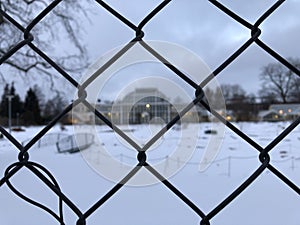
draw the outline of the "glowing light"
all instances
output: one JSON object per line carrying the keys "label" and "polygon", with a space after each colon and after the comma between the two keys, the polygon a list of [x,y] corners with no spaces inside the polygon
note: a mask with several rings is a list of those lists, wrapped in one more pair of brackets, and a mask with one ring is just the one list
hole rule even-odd
{"label": "glowing light", "polygon": [[232,119],[231,116],[226,116],[226,120],[230,121]]}

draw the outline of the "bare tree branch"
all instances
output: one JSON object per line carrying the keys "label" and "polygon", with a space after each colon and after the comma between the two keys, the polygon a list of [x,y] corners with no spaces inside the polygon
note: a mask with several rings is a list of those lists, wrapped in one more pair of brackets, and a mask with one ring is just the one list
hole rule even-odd
{"label": "bare tree branch", "polygon": [[[81,73],[86,68],[88,61],[87,51],[81,39],[80,41],[82,21],[89,18],[85,8],[86,1],[71,1],[67,0],[62,2],[40,22],[30,31],[34,37],[34,45],[43,51],[55,62],[63,69],[70,73]],[[6,67],[19,74],[26,79],[27,73],[36,74],[40,77],[49,78],[51,88],[55,88],[55,80],[56,78],[50,65],[27,46],[24,46],[5,62]],[[23,26],[27,27],[35,17],[51,3],[51,0],[22,0],[18,1],[6,0],[1,0],[0,6],[3,11],[12,17]],[[0,58],[11,49],[23,40],[23,33],[16,27],[12,24],[4,17],[0,15]],[[7,79],[6,73],[0,67],[0,75],[3,80]],[[60,47],[66,45],[60,43],[67,43],[67,50],[62,53]]]}

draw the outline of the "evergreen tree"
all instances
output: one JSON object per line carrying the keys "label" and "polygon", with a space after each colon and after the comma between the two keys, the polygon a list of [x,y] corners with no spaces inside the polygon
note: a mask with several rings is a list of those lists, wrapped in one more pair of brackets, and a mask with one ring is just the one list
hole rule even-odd
{"label": "evergreen tree", "polygon": [[7,97],[9,94],[9,86],[6,82],[6,85],[5,85],[1,99],[0,108],[0,116],[4,117],[8,117],[8,101]]}
{"label": "evergreen tree", "polygon": [[67,104],[67,103],[63,97],[58,94],[53,98],[48,100],[46,104],[45,105],[43,112],[43,118],[46,120],[50,120],[54,118],[57,115],[62,112],[64,108]]}
{"label": "evergreen tree", "polygon": [[39,106],[42,113],[44,111],[45,103],[45,96],[42,89],[36,84],[35,84],[32,89],[35,94],[36,95],[39,102]]}
{"label": "evergreen tree", "polygon": [[10,95],[14,96],[11,101],[12,118],[16,118],[18,114],[21,114],[23,110],[23,102],[21,100],[19,95],[17,94],[16,93],[15,87],[14,86],[14,82],[12,82],[10,90]]}
{"label": "evergreen tree", "polygon": [[35,124],[33,125],[40,124],[41,122],[41,113],[38,99],[35,92],[31,88],[27,91],[24,104],[24,110],[23,117],[25,124],[30,125]]}
{"label": "evergreen tree", "polygon": [[19,114],[23,112],[22,111],[23,104],[18,94],[16,94],[16,90],[14,86],[14,82],[13,81],[11,85],[10,88],[8,84],[5,85],[3,93],[1,98],[0,109],[0,116],[4,117],[8,117],[8,111],[9,103],[8,96],[13,96],[13,98],[11,98],[11,113],[12,118],[16,118],[18,113]]}

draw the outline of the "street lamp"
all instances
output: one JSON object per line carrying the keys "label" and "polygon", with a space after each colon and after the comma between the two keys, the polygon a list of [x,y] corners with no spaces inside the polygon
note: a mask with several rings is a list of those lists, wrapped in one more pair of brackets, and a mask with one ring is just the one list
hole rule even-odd
{"label": "street lamp", "polygon": [[9,129],[9,133],[11,133],[11,102],[13,97],[14,99],[14,95],[6,95],[6,97],[8,100],[9,105],[8,106],[8,114],[9,118],[8,123]]}

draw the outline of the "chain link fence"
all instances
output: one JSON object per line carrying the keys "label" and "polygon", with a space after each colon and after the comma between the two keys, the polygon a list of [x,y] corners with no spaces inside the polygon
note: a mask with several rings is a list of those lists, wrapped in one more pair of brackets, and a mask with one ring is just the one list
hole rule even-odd
{"label": "chain link fence", "polygon": [[[297,127],[300,122],[300,117],[295,120],[287,127],[269,144],[265,147],[263,147],[246,134],[224,118],[219,112],[211,108],[205,99],[203,88],[213,80],[235,61],[239,56],[253,45],[256,45],[279,62],[299,76],[300,76],[300,71],[292,65],[283,57],[277,53],[260,39],[261,30],[260,25],[273,13],[284,4],[283,0],[276,1],[262,16],[257,19],[255,23],[251,23],[241,17],[218,1],[213,0],[207,1],[215,6],[216,10],[220,10],[229,17],[249,30],[251,34],[246,42],[220,65],[199,84],[192,80],[184,73],[170,63],[143,40],[144,34],[143,28],[160,12],[167,9],[167,5],[172,1],[168,0],[163,1],[137,25],[132,22],[105,2],[100,0],[95,2],[110,13],[112,17],[115,17],[127,27],[135,32],[135,37],[124,47],[99,69],[100,73],[94,74],[81,84],[37,46],[33,43],[34,37],[31,33],[32,29],[44,19],[54,8],[58,7],[63,0],[54,0],[33,19],[31,23],[24,27],[0,8],[0,20],[8,22],[17,29],[24,34],[24,39],[18,43],[1,57],[0,61],[0,65],[15,54],[18,51],[26,46],[30,48],[50,65],[63,77],[78,90],[78,98],[51,121],[33,138],[28,142],[22,144],[18,141],[2,126],[0,126],[0,131],[19,151],[19,155],[17,161],[11,165],[9,165],[0,181],[0,186],[6,185],[16,194],[21,198],[33,205],[40,208],[51,215],[56,219],[59,224],[64,224],[64,214],[63,207],[66,206],[78,216],[77,225],[83,225],[88,224],[89,217],[98,210],[113,196],[121,189],[143,168],[147,170],[197,214],[201,225],[214,224],[210,221],[217,215],[223,212],[226,207],[239,196],[265,171],[267,170],[280,179],[287,186],[285,187],[295,193],[295,197],[299,198],[300,188],[271,164],[270,152],[288,135]],[[201,209],[201,205],[197,205],[180,190],[175,187],[172,183],[156,170],[147,160],[147,149],[152,145],[178,122],[182,116],[190,110],[193,106],[198,104],[201,105],[218,120],[235,133],[252,147],[257,150],[257,157],[260,162],[259,166],[253,173],[219,204],[214,207],[211,211],[206,213]],[[91,207],[85,211],[80,210],[74,202],[64,194],[55,178],[47,168],[40,164],[29,160],[30,152],[31,148],[37,143],[67,114],[71,112],[73,108],[79,104],[83,104],[111,129],[118,134],[137,150],[137,165],[118,183],[101,198]],[[130,138],[126,134],[98,109],[87,100],[86,88],[90,86],[97,78],[103,72],[119,59],[137,43],[138,43],[164,65],[173,71],[174,75],[179,77],[196,90],[194,100],[173,118],[171,118],[169,123],[152,139],[145,146],[141,147]],[[45,206],[25,196],[17,190],[14,187],[10,181],[24,167],[36,175],[59,199],[59,213],[57,214]],[[0,204],[6,204],[2,201]]]}

